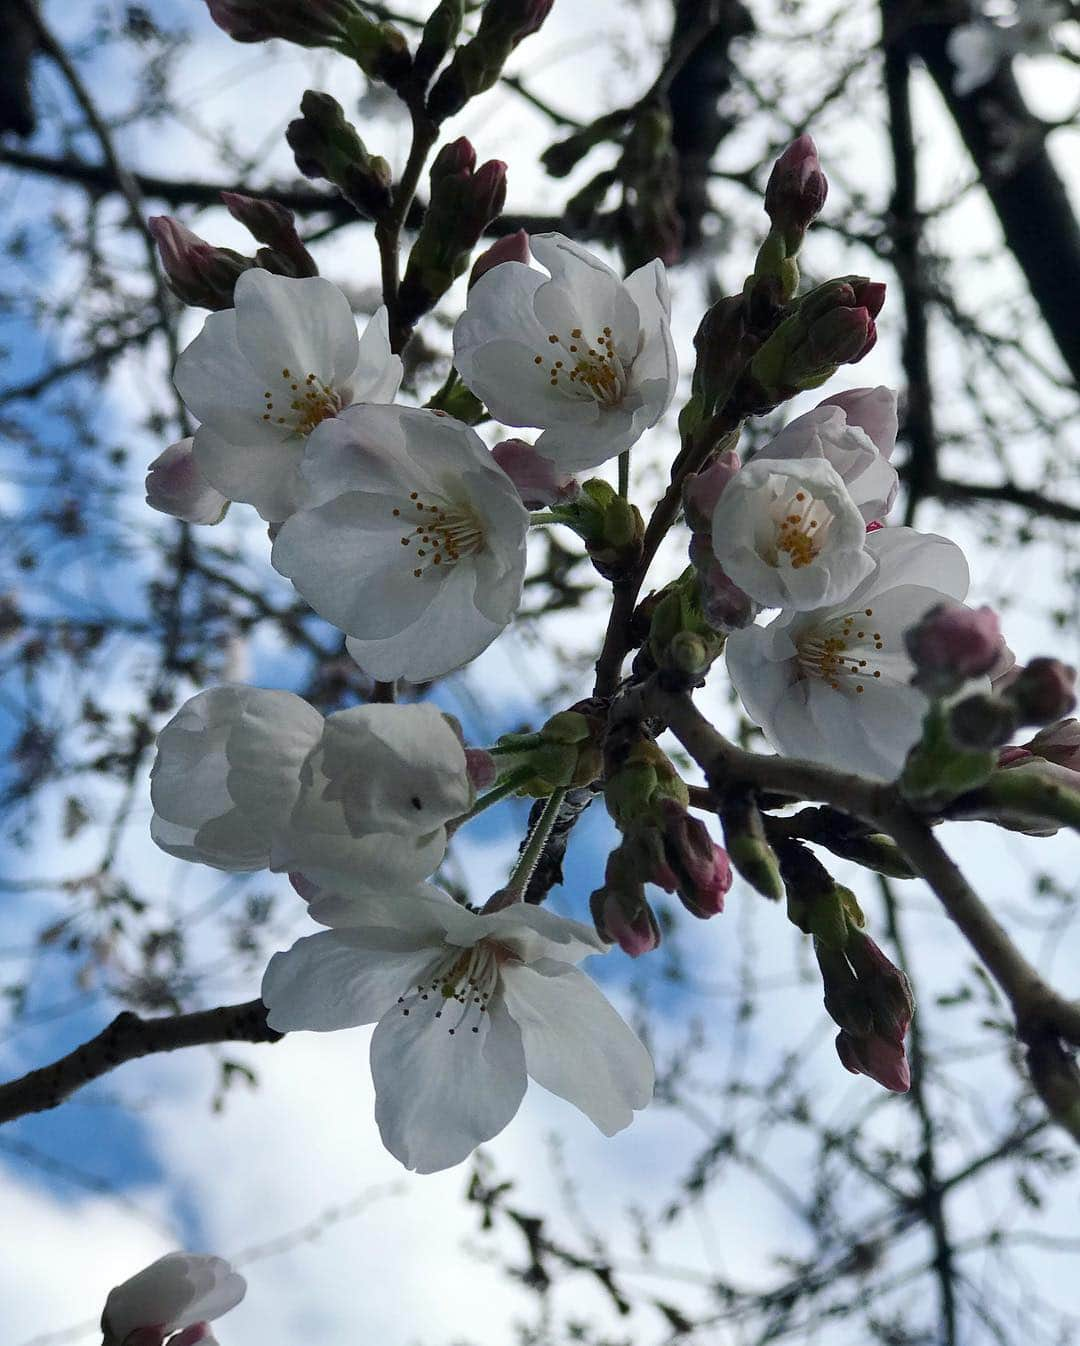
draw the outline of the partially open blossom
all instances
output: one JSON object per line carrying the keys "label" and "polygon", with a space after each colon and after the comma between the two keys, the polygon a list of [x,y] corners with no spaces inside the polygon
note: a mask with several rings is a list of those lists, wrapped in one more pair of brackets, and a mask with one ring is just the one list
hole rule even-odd
{"label": "partially open blossom", "polygon": [[349,635],[349,653],[373,677],[421,682],[446,673],[476,657],[507,626],[519,604],[523,581],[528,516],[515,488],[476,433],[457,420],[427,410],[371,405],[353,407],[315,431],[303,464],[304,506],[284,523],[273,546],[273,562],[317,612]]}
{"label": "partially open blossom", "polygon": [[252,503],[267,521],[282,521],[296,508],[302,484],[298,471],[308,437],[316,427],[354,402],[389,402],[396,394],[402,375],[401,360],[389,350],[387,310],[380,308],[359,338],[349,301],[331,282],[319,277],[291,279],[256,269],[244,273],[236,283],[234,310],[210,315],[199,335],[179,357],[174,382],[190,410],[202,423],[194,438],[194,456],[205,479],[230,499]]}
{"label": "partially open blossom", "polygon": [[560,471],[552,460],[539,453],[528,443],[519,439],[507,439],[494,446],[491,453],[499,466],[514,483],[527,509],[538,509],[575,499],[581,490],[575,478]]}
{"label": "partially open blossom", "polygon": [[955,691],[968,679],[989,674],[999,662],[1004,641],[997,614],[987,606],[974,609],[958,604],[939,604],[929,610],[905,635],[905,644],[916,671],[912,682],[930,696],[945,695]]}
{"label": "partially open blossom", "polygon": [[664,414],[674,393],[678,371],[670,331],[670,303],[664,266],[656,260],[622,280],[597,257],[561,234],[532,235],[531,251],[551,276],[514,260],[488,270],[470,289],[466,308],[454,331],[455,363],[464,382],[502,423],[543,429],[535,448],[568,472],[594,467],[629,447]]}
{"label": "partially open blossom", "polygon": [[522,902],[477,915],[430,887],[424,895],[370,897],[318,915],[332,927],[272,957],[261,987],[271,1026],[281,1031],[328,1031],[377,1022],[370,1053],[376,1096],[376,1118],[385,1146],[408,1168],[427,1173],[452,1167],[508,1125],[522,1101],[528,1077],[580,1108],[607,1136],[623,1129],[652,1096],[653,1068],[648,1052],[588,977],[572,965],[606,947],[592,929]]}
{"label": "partially open blossom", "polygon": [[174,856],[229,871],[273,870],[298,872],[337,891],[393,880],[412,884],[435,871],[447,845],[444,823],[466,811],[473,799],[464,750],[448,721],[431,705],[355,707],[326,717],[293,693],[238,686],[219,686],[200,693],[185,704],[159,734],[157,755],[151,774],[152,836],[157,845]]}
{"label": "partially open blossom", "polygon": [[891,389],[857,389],[824,402],[788,423],[754,458],[800,460],[824,459],[836,470],[867,524],[884,519],[893,505],[898,488],[898,475],[888,459],[895,445],[897,424],[896,395]]}
{"label": "partially open blossom", "polygon": [[178,221],[167,216],[149,217],[148,226],[158,247],[161,263],[173,291],[184,303],[213,310],[223,310],[233,307],[235,286],[240,276],[254,265],[253,260],[227,248],[217,247],[204,240]]}
{"label": "partially open blossom", "polygon": [[1080,721],[1074,718],[1062,719],[1040,731],[1024,746],[1031,755],[1073,771],[1080,772]]}
{"label": "partially open blossom", "polygon": [[874,561],[865,548],[865,522],[838,472],[824,458],[774,459],[761,456],[744,466],[725,488],[712,517],[713,551],[730,579],[762,606],[806,610],[843,600],[874,569]]}
{"label": "partially open blossom", "polygon": [[230,501],[204,479],[193,454],[193,437],[188,437],[171,445],[150,464],[145,483],[147,503],[156,510],[192,524],[216,524],[223,518]]}
{"label": "partially open blossom", "polygon": [[804,133],[787,147],[774,164],[765,190],[764,207],[773,226],[787,235],[795,246],[824,205],[828,187],[812,137]]}
{"label": "partially open blossom", "polygon": [[910,682],[914,669],[905,648],[902,634],[938,602],[964,599],[970,578],[962,551],[947,539],[898,526],[867,534],[864,545],[878,569],[842,601],[813,611],[780,613],[767,627],[753,626],[730,635],[726,647],[729,672],[743,704],[775,750],[883,779],[894,779],[919,736],[928,701]]}
{"label": "partially open blossom", "polygon": [[165,1255],[110,1291],[102,1316],[103,1346],[158,1346],[172,1336],[172,1346],[192,1346],[195,1342],[211,1341],[207,1324],[223,1315],[240,1303],[246,1291],[246,1281],[219,1257],[175,1252]]}

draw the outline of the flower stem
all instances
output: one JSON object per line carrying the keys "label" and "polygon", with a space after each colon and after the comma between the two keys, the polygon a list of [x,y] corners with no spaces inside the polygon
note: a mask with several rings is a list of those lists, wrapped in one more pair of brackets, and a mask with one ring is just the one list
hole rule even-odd
{"label": "flower stem", "polygon": [[527,765],[515,769],[509,773],[490,790],[478,798],[467,812],[452,820],[447,825],[447,830],[451,833],[489,808],[511,794],[528,781],[534,773],[533,768]]}
{"label": "flower stem", "polygon": [[521,900],[548,840],[567,792],[564,787],[554,791],[548,798],[540,815],[523,849],[503,891],[505,904]]}
{"label": "flower stem", "polygon": [[530,513],[529,519],[530,525],[542,525],[560,522],[559,517],[550,511],[539,511]]}
{"label": "flower stem", "polygon": [[626,449],[618,455],[618,494],[625,499],[629,493],[630,463],[630,450]]}

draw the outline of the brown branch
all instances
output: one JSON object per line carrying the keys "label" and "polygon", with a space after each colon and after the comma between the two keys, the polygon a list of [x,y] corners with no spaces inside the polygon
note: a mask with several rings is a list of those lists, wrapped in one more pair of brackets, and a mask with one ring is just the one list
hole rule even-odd
{"label": "brown branch", "polygon": [[30,1113],[49,1110],[61,1104],[74,1092],[126,1062],[149,1055],[194,1046],[233,1041],[259,1043],[278,1041],[283,1035],[268,1027],[265,1007],[259,999],[245,1003],[169,1017],[144,1019],[131,1012],[120,1013],[102,1032],[61,1059],[0,1086],[0,1124]]}

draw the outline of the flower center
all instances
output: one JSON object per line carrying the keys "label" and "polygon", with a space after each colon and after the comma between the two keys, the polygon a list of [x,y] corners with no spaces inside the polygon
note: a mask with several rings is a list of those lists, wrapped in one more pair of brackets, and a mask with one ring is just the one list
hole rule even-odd
{"label": "flower center", "polygon": [[[563,391],[576,395],[586,395],[605,406],[616,406],[624,396],[629,372],[616,351],[611,328],[606,326],[591,346],[580,328],[572,329],[567,339],[554,332],[547,337],[549,344],[560,348],[563,358],[556,359],[546,366],[550,387],[561,387]],[[538,354],[533,358],[537,367],[547,364],[543,355]]]}
{"label": "flower center", "polygon": [[337,415],[344,405],[343,397],[330,386],[324,383],[312,372],[303,377],[296,375],[287,367],[280,372],[283,388],[277,394],[267,389],[263,395],[265,404],[262,420],[287,427],[298,435],[307,436],[323,421]]}
{"label": "flower center", "polygon": [[487,941],[481,941],[468,949],[449,949],[445,956],[436,966],[427,982],[417,984],[416,989],[397,999],[403,1016],[409,1016],[411,1012],[429,1010],[437,1020],[446,1020],[448,1036],[454,1036],[466,1029],[475,1034],[479,1033],[480,1022],[498,985],[501,948]]}
{"label": "flower center", "polygon": [[859,613],[847,614],[806,633],[798,643],[797,654],[800,676],[820,679],[833,689],[863,694],[867,678],[881,679],[881,670],[873,668],[875,653],[884,649],[880,631],[871,631],[873,608],[868,608]]}
{"label": "flower center", "polygon": [[392,515],[407,524],[414,516],[417,521],[414,527],[400,537],[400,544],[407,549],[406,555],[417,562],[413,569],[413,577],[420,578],[432,566],[449,568],[463,558],[476,554],[486,542],[482,522],[472,507],[466,504],[454,504],[446,500],[436,503],[425,502],[416,491],[409,493],[410,506],[393,508]]}
{"label": "flower center", "polygon": [[770,560],[773,565],[779,565],[781,554],[785,554],[792,569],[800,569],[812,563],[819,553],[829,532],[834,516],[826,504],[818,499],[808,498],[806,491],[802,489],[793,490],[788,487],[786,478],[775,476],[769,481],[773,494],[769,509],[775,532],[775,550]]}

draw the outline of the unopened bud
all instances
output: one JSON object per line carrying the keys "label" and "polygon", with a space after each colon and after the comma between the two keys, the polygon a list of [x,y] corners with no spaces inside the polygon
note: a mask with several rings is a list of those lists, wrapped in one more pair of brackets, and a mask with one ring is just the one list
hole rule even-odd
{"label": "unopened bud", "polygon": [[790,251],[796,251],[807,228],[820,212],[827,196],[828,184],[823,172],[814,142],[810,135],[804,134],[791,143],[774,164],[765,190],[764,207],[773,226],[784,234]]}
{"label": "unopened bud", "polygon": [[785,891],[776,855],[766,839],[761,815],[752,797],[748,794],[733,795],[725,799],[719,811],[728,856],[735,870],[760,894],[774,901],[780,901]]}
{"label": "unopened bud", "polygon": [[465,748],[466,770],[468,779],[474,791],[480,791],[488,788],[494,784],[497,774],[497,767],[494,757],[484,749],[474,748]]}
{"label": "unopened bud", "polygon": [[590,898],[590,909],[597,931],[603,939],[617,944],[628,955],[635,958],[658,947],[661,941],[661,932],[655,916],[644,894],[644,886],[633,859],[625,846],[621,846],[609,855],[605,870],[605,881],[602,887],[594,891]]}
{"label": "unopened bud", "polygon": [[537,452],[533,446],[519,439],[508,439],[494,446],[492,455],[498,465],[514,484],[526,508],[538,509],[575,499],[581,490],[575,478],[564,475],[557,467],[554,461]]}
{"label": "unopened bud", "polygon": [[686,520],[692,531],[698,533],[711,533],[713,513],[725,488],[741,467],[741,458],[735,450],[729,450],[723,454],[703,472],[690,475],[683,484],[683,501]]}
{"label": "unopened bud", "polygon": [[464,0],[441,0],[425,23],[420,42],[413,61],[413,77],[418,86],[425,87],[433,74],[457,40],[463,23],[465,7]]}
{"label": "unopened bud", "polygon": [[476,37],[456,49],[452,61],[435,82],[428,100],[427,112],[434,121],[440,122],[460,111],[470,99],[494,85],[513,50],[523,39],[538,30],[551,10],[554,0],[489,0],[482,11]]}
{"label": "unopened bud", "polygon": [[1080,721],[1074,718],[1062,719],[1038,732],[1025,746],[1028,754],[1074,771],[1080,771]]}
{"label": "unopened bud", "polygon": [[836,1050],[842,1065],[853,1074],[865,1074],[890,1091],[903,1093],[909,1091],[911,1082],[910,1069],[902,1043],[897,1043],[882,1035],[874,1033],[864,1037],[855,1037],[841,1029],[836,1039]]}
{"label": "unopened bud", "polygon": [[296,228],[293,213],[277,203],[229,192],[221,192],[222,200],[231,215],[247,228],[254,238],[271,250],[272,256],[265,260],[275,264],[267,265],[265,269],[298,278],[318,275],[316,263],[301,240]]}
{"label": "unopened bud", "polygon": [[531,259],[528,234],[523,228],[500,238],[477,257],[470,274],[469,285],[470,289],[481,277],[494,268],[507,262],[516,262],[527,266]]}
{"label": "unopened bud", "polygon": [[697,575],[700,607],[705,620],[716,632],[727,633],[744,628],[753,622],[761,608],[744,591],[729,578],[714,553],[710,534],[696,532],[691,539],[689,555]]}
{"label": "unopened bud", "polygon": [[308,89],[301,100],[301,117],[289,123],[285,136],[293,152],[299,171],[309,178],[323,178],[331,182],[359,212],[373,219],[378,219],[390,204],[392,174],[387,160],[369,154],[356,130],[346,118],[340,104],[328,94]]}
{"label": "unopened bud", "polygon": [[1015,731],[1017,724],[1017,713],[1005,699],[986,694],[977,694],[965,698],[948,708],[947,722],[949,739],[960,748],[973,751],[990,751],[1004,745]]}
{"label": "unopened bud", "polygon": [[215,247],[202,239],[177,221],[167,216],[149,217],[148,226],[157,245],[162,264],[171,289],[184,303],[218,311],[233,307],[235,283],[242,273],[254,266],[254,261],[230,249]]}
{"label": "unopened bud", "polygon": [[998,662],[1004,643],[997,614],[987,606],[975,609],[963,605],[941,603],[927,611],[917,624],[904,633],[905,645],[916,671],[911,683],[932,698],[956,692],[968,679],[989,673]]}
{"label": "unopened bud", "polygon": [[206,482],[194,457],[192,437],[188,437],[171,445],[151,463],[145,482],[146,502],[155,510],[191,524],[214,525],[222,520],[230,503],[227,498]]}
{"label": "unopened bud", "polygon": [[663,849],[667,865],[675,877],[678,896],[686,909],[696,916],[704,919],[723,912],[725,897],[732,884],[732,871],[726,852],[712,840],[704,823],[673,800],[665,800],[661,805]]}
{"label": "unopened bud", "polygon": [[1016,710],[1021,722],[1034,725],[1049,724],[1067,715],[1076,705],[1076,669],[1055,658],[1037,657],[1022,668],[1003,696]]}

